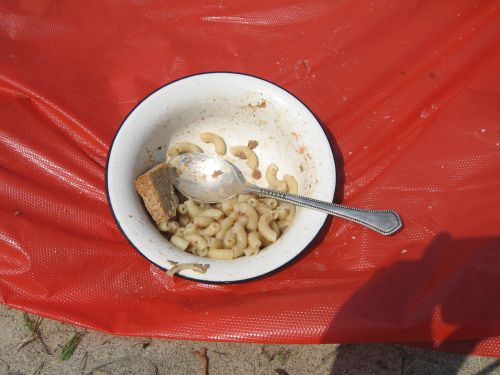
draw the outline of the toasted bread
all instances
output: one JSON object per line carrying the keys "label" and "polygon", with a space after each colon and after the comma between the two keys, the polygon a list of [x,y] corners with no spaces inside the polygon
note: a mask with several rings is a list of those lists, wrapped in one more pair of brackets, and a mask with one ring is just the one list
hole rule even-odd
{"label": "toasted bread", "polygon": [[136,178],[135,183],[135,188],[143,200],[147,210],[157,225],[168,222],[169,219],[176,215],[176,209],[178,205],[178,199],[174,191],[172,183],[169,175],[168,166],[165,162],[156,166],[147,172]]}

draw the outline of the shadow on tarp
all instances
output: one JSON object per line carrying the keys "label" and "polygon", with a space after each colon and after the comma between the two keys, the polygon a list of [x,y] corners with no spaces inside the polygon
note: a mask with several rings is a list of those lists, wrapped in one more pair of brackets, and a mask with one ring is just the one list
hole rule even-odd
{"label": "shadow on tarp", "polygon": [[[496,323],[500,314],[500,294],[498,290],[500,283],[500,236],[468,238],[454,238],[445,232],[437,235],[419,259],[399,261],[374,273],[365,286],[355,292],[337,313],[325,335],[325,342],[344,342],[357,336],[354,342],[401,342],[410,337],[419,343],[409,344],[418,346],[432,348],[442,351],[458,351],[464,354],[473,353],[478,341],[469,339],[473,337],[483,338],[500,335],[500,326]],[[386,359],[376,350],[370,354],[363,345],[342,344],[335,352],[336,359],[331,369],[331,374],[358,374],[364,371],[384,373],[392,373],[393,367],[399,367],[399,373],[405,373],[422,358],[415,357],[416,349],[393,346],[401,349]],[[456,356],[455,360],[441,363],[428,359],[435,370],[442,374],[457,374],[463,364],[464,356]],[[479,371],[479,375],[489,373],[500,366],[500,359]],[[357,332],[348,331],[348,327],[357,327]],[[435,337],[443,337],[444,341],[436,342]],[[366,367],[370,361],[374,364],[370,370]],[[482,322],[492,321],[489,325]],[[432,324],[432,320],[440,322]]]}
{"label": "shadow on tarp", "polygon": [[344,165],[344,158],[339,145],[329,128],[324,124],[319,117],[315,116],[316,119],[320,124],[326,136],[332,150],[335,164],[336,180],[334,199],[334,203],[342,203],[344,199],[345,176]]}

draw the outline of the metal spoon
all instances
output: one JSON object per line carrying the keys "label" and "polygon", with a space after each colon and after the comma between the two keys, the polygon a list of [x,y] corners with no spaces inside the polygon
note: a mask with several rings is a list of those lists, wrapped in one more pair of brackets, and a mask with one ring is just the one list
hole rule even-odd
{"label": "metal spoon", "polygon": [[242,193],[254,193],[258,195],[273,198],[320,211],[358,223],[384,235],[390,235],[398,231],[402,226],[402,222],[398,214],[394,211],[351,208],[336,204],[256,186],[247,182],[241,171],[233,164],[221,158],[202,153],[188,153],[175,156],[169,163],[169,169],[173,184],[182,194],[196,201],[206,203],[214,203],[223,201]]}

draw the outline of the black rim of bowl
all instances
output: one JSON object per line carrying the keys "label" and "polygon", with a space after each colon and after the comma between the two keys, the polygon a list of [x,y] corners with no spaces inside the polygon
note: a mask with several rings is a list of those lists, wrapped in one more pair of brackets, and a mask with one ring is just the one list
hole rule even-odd
{"label": "black rim of bowl", "polygon": [[[330,144],[327,132],[325,130],[323,125],[312,111],[302,100],[292,93],[284,88],[273,82],[268,80],[251,74],[231,71],[208,71],[184,76],[168,82],[152,91],[138,102],[129,112],[125,117],[117,129],[114,135],[106,157],[105,176],[105,187],[107,200],[114,220],[119,229],[129,244],[141,255],[151,263],[164,270],[168,270],[167,268],[149,259],[132,241],[127,235],[116,216],[111,202],[109,190],[108,179],[109,160],[112,152],[115,141],[124,124],[131,114],[147,99],[158,91],[174,83],[191,77],[209,74],[231,74],[251,77],[268,83],[281,89],[299,101],[310,113],[313,116],[323,132],[326,140]],[[324,221],[307,245],[292,258],[280,266],[268,272],[244,279],[238,280],[203,280],[179,274],[175,275],[185,279],[198,282],[210,284],[232,284],[246,282],[256,280],[270,275],[280,271],[295,262],[303,255],[304,255],[323,229],[328,219],[327,215]],[[332,151],[332,157],[334,165],[334,172],[336,172],[334,156]],[[336,183],[333,192],[335,194]]]}

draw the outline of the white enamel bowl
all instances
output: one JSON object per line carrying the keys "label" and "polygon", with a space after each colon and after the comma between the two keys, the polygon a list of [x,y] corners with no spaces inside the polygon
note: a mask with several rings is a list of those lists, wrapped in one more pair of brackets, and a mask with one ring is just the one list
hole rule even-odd
{"label": "white enamel bowl", "polygon": [[[176,249],[155,227],[134,187],[135,178],[165,159],[166,150],[177,141],[189,141],[197,144],[209,153],[214,153],[213,146],[201,142],[198,135],[205,130],[222,135],[228,145],[246,145],[249,140],[257,140],[259,144],[255,151],[258,156],[262,173],[271,162],[279,166],[278,178],[285,174],[294,175],[298,181],[300,194],[330,202],[333,198],[335,187],[335,166],[332,151],[324,131],[314,116],[302,102],[283,89],[267,81],[245,74],[216,72],[194,75],[171,82],[150,94],[133,109],[118,129],[109,152],[106,170],[106,187],[109,203],[118,226],[133,247],[157,266],[167,269],[172,266],[168,261],[210,264],[209,270],[203,275],[190,270],[184,270],[179,275],[196,280],[210,282],[236,282],[252,279],[274,271],[288,263],[300,254],[316,236],[325,222],[326,214],[298,207],[295,220],[277,242],[266,248],[257,255],[230,260],[213,260],[196,256]],[[264,176],[258,182],[249,178],[246,164],[227,155],[228,159],[236,163],[251,181],[261,186],[267,186]]]}

